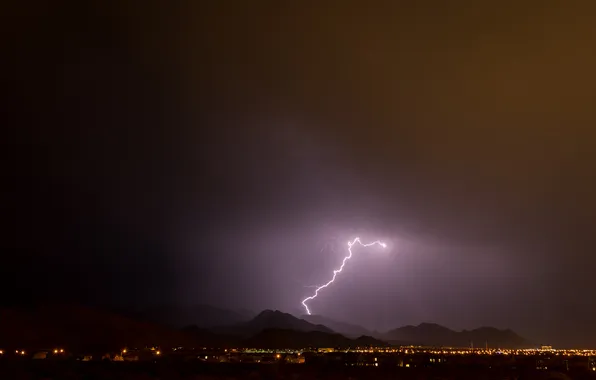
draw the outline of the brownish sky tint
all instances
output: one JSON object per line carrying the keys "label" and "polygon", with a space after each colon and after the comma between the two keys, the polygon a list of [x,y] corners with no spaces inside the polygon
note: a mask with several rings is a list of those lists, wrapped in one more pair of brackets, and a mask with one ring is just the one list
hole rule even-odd
{"label": "brownish sky tint", "polygon": [[[596,311],[592,301],[596,210],[596,121],[595,100],[596,32],[592,2],[407,2],[403,1],[280,3],[226,1],[160,4],[50,3],[36,7],[17,6],[2,15],[2,41],[14,52],[1,76],[10,83],[2,98],[17,134],[16,166],[15,197],[6,200],[15,209],[17,252],[39,264],[16,260],[13,272],[39,282],[55,269],[67,283],[85,283],[103,302],[125,302],[108,289],[129,286],[141,302],[204,302],[252,308],[276,307],[294,312],[311,284],[322,282],[341,257],[342,243],[356,232],[393,241],[392,253],[385,258],[364,253],[317,308],[321,313],[380,329],[429,320],[462,329],[488,324],[513,328],[533,339],[593,346],[596,338],[589,330]],[[320,247],[337,239],[334,252]]]}

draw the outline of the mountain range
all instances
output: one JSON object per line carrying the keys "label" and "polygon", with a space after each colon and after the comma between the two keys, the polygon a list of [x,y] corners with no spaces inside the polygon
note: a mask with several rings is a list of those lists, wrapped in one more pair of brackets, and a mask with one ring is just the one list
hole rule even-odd
{"label": "mountain range", "polygon": [[477,347],[485,347],[487,344],[489,347],[514,348],[526,347],[528,342],[510,329],[500,330],[493,327],[482,327],[471,330],[455,331],[440,325],[431,323],[422,323],[417,326],[406,326],[395,329],[383,334],[384,338],[390,342],[394,341],[405,342],[416,342],[416,344],[431,346],[444,346],[467,347],[474,345]]}
{"label": "mountain range", "polygon": [[[266,310],[251,318],[238,313],[203,306],[192,309],[194,313],[182,313],[177,319],[173,310],[161,309],[151,317],[127,316],[108,311],[69,305],[44,305],[22,309],[0,309],[0,340],[6,347],[52,347],[61,346],[83,349],[115,347],[155,345],[170,347],[178,345],[220,347],[247,346],[277,348],[310,347],[347,347],[392,344],[408,344],[438,346],[468,347],[472,343],[479,347],[487,346],[506,348],[527,347],[529,343],[511,330],[500,330],[490,327],[486,327],[458,332],[436,324],[424,323],[417,326],[404,326],[385,333],[371,332],[360,326],[337,321],[321,316],[305,316],[301,318],[276,310]],[[191,322],[194,314],[199,319],[183,328],[176,325],[176,321]],[[211,310],[212,314],[201,314],[199,310]],[[215,319],[213,315],[220,315],[221,319]]]}
{"label": "mountain range", "polygon": [[275,347],[292,348],[317,347],[342,347],[346,348],[351,347],[376,346],[376,347],[389,345],[387,343],[370,337],[363,336],[356,339],[351,339],[336,333],[327,333],[319,331],[300,332],[300,331],[285,329],[266,329],[245,341],[246,346],[258,348],[271,348]]}
{"label": "mountain range", "polygon": [[303,315],[299,318],[287,313],[279,311],[265,310],[253,318],[243,322],[225,325],[214,326],[209,329],[214,332],[247,337],[266,329],[277,329],[307,332],[338,333],[348,338],[354,339],[362,336],[366,336],[397,345],[404,344],[438,346],[469,347],[470,345],[508,348],[527,347],[530,343],[526,340],[511,330],[507,329],[503,330],[492,327],[482,327],[471,330],[455,331],[443,326],[432,323],[422,323],[416,326],[405,326],[385,332],[371,331],[359,325],[339,321],[319,315]]}
{"label": "mountain range", "polygon": [[195,314],[200,318],[195,325],[209,330],[214,333],[247,338],[268,329],[289,330],[303,332],[337,333],[347,338],[352,339],[365,336],[398,345],[403,344],[438,346],[445,346],[468,347],[473,344],[480,348],[486,345],[493,347],[525,347],[529,345],[527,341],[511,330],[502,330],[491,327],[482,327],[471,330],[455,331],[443,326],[432,323],[422,323],[416,326],[405,326],[385,332],[371,331],[361,326],[340,321],[319,315],[303,315],[299,318],[280,311],[266,310],[251,318],[246,314],[242,315],[232,312],[223,312],[222,309],[217,309],[218,319],[214,322],[211,316],[217,314],[208,307],[202,306],[207,311],[204,315],[199,312]]}

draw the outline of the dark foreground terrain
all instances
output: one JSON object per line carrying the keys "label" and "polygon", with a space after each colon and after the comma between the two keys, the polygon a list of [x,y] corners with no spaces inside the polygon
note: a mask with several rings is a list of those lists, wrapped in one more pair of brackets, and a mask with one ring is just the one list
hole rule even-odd
{"label": "dark foreground terrain", "polygon": [[596,373],[584,372],[561,372],[537,370],[521,371],[467,367],[444,369],[420,368],[365,368],[293,365],[210,364],[191,362],[146,362],[130,363],[66,361],[62,362],[40,361],[15,361],[11,362],[0,362],[0,379],[53,379],[90,379],[139,380],[143,379],[178,380],[176,379],[200,380],[223,379],[227,380],[240,379],[289,379],[293,380],[308,379],[331,379],[361,380],[374,379],[461,379],[466,380],[519,379],[596,379]]}

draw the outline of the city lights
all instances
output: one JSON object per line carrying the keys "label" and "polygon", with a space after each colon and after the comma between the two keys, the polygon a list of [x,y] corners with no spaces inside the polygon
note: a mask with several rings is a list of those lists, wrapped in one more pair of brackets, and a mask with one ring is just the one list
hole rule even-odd
{"label": "city lights", "polygon": [[[521,349],[445,347],[409,346],[376,346],[334,347],[322,348],[310,347],[289,349],[243,348],[190,348],[176,347],[173,351],[184,350],[197,351],[195,358],[201,361],[216,363],[252,363],[271,364],[275,363],[302,364],[313,362],[329,361],[338,362],[345,366],[378,368],[399,367],[412,371],[430,367],[448,369],[464,365],[481,365],[488,369],[492,368],[513,369],[521,365],[536,371],[556,371],[562,368],[567,371],[582,370],[591,373],[596,372],[596,350],[578,349],[561,349],[540,347]],[[163,352],[156,346],[148,346],[143,349],[135,349],[122,348],[101,357],[118,362],[146,360],[135,353],[144,351],[152,353],[154,359],[167,357],[170,351]],[[30,355],[26,357],[26,351],[22,349],[15,350],[15,359],[46,359],[45,354],[54,354],[57,360],[67,351],[62,348],[54,348],[49,350],[29,349]],[[83,361],[90,361],[92,356],[84,355]],[[115,353],[130,353],[125,357]],[[0,356],[6,351],[0,350]]]}

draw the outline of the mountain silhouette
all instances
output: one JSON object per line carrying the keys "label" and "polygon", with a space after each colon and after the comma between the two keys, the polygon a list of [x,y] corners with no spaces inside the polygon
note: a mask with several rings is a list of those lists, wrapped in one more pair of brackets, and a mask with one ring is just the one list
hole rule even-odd
{"label": "mountain silhouette", "polygon": [[317,331],[311,331],[307,332],[285,329],[265,329],[254,336],[244,341],[244,345],[248,347],[263,348],[295,348],[316,347],[321,348],[325,347],[334,348],[343,347],[341,348],[371,346],[384,346],[388,344],[370,337],[361,337],[357,339],[350,339],[340,334]]}
{"label": "mountain silhouette", "polygon": [[[192,324],[183,329],[170,327],[141,318],[122,315],[110,311],[73,305],[39,305],[18,309],[0,309],[0,342],[7,346],[32,347],[66,347],[85,350],[117,349],[128,346],[158,345],[163,347],[174,346],[236,347],[245,346],[280,348],[309,347],[348,347],[391,344],[410,344],[434,346],[468,347],[473,343],[475,347],[508,348],[529,347],[529,342],[511,330],[502,330],[491,327],[483,327],[471,330],[455,331],[435,323],[422,323],[416,326],[404,326],[382,334],[377,332],[373,337],[362,327],[332,320],[321,316],[306,316],[307,321],[277,310],[264,310],[252,319],[234,324],[208,329]],[[221,314],[236,320],[236,315],[225,312]],[[203,308],[200,310],[213,310],[217,308]]]}
{"label": "mountain silhouette", "polygon": [[[299,318],[287,313],[276,310],[265,310],[255,316],[253,312],[243,310],[233,311],[205,305],[197,305],[190,307],[164,307],[152,309],[141,318],[149,321],[178,329],[184,326],[195,326],[200,329],[208,329],[215,333],[246,338],[268,329],[294,330],[304,332],[316,331],[330,333],[339,333],[348,338],[355,338],[361,336],[369,336],[398,345],[407,345],[411,344],[420,345],[468,347],[472,344],[477,347],[499,347],[506,348],[527,347],[530,343],[511,330],[500,330],[493,327],[483,327],[471,330],[455,331],[435,323],[422,323],[416,326],[410,325],[394,329],[384,333],[376,331],[372,332],[359,325],[339,321],[320,315],[303,315]],[[213,339],[200,338],[209,341]]]}
{"label": "mountain silhouette", "polygon": [[422,323],[417,326],[408,325],[395,329],[383,334],[384,339],[391,341],[409,342],[413,344],[436,346],[469,347],[472,343],[477,347],[484,347],[487,345],[492,348],[516,348],[528,346],[528,342],[511,330],[500,330],[493,327],[483,327],[472,330],[455,331],[443,326],[433,323]]}
{"label": "mountain silhouette", "polygon": [[287,313],[284,313],[278,310],[264,310],[254,318],[246,322],[228,326],[223,326],[212,329],[215,332],[228,334],[232,335],[251,336],[264,330],[271,329],[293,330],[303,332],[309,332],[314,331],[328,333],[334,333],[334,331],[326,326],[311,323]]}

